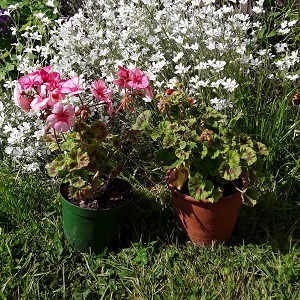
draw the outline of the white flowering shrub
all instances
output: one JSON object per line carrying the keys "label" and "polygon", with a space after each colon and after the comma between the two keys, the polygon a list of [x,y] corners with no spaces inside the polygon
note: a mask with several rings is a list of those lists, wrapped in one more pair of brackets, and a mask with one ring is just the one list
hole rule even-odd
{"label": "white flowering shrub", "polygon": [[[256,1],[251,14],[241,13],[233,4],[237,1],[224,1],[223,5],[213,0],[163,0],[159,1],[153,0],[116,1],[112,0],[87,0],[81,10],[69,19],[63,18],[56,20],[53,28],[50,32],[50,40],[44,45],[25,48],[23,56],[19,57],[20,64],[18,68],[21,73],[28,72],[43,66],[44,60],[48,59],[53,70],[60,72],[63,76],[73,76],[81,73],[88,81],[103,77],[108,82],[112,82],[118,65],[139,68],[145,71],[157,93],[173,87],[176,82],[182,82],[184,86],[195,99],[206,101],[219,110],[227,109],[229,113],[236,110],[244,112],[248,117],[246,121],[253,133],[262,134],[257,127],[260,121],[253,117],[262,112],[267,115],[272,108],[275,117],[282,98],[285,102],[281,108],[285,114],[289,113],[288,100],[299,87],[299,55],[298,50],[290,48],[283,38],[279,43],[263,44],[258,37],[263,27],[266,13],[263,4],[263,0]],[[278,26],[278,34],[283,36],[298,25],[289,17]],[[13,139],[7,139],[6,153],[15,153],[13,149],[22,149],[27,147]],[[24,120],[17,121],[18,116],[13,116],[17,126],[6,127],[4,134],[10,137],[15,128],[20,131]],[[40,53],[40,62],[33,62],[25,53]],[[28,39],[33,34],[28,28]],[[241,0],[239,4],[245,4],[247,0]],[[297,129],[296,121],[292,128]],[[279,84],[283,90],[278,89]]]}
{"label": "white flowering shrub", "polygon": [[37,117],[35,113],[25,115],[20,109],[16,109],[13,107],[11,102],[3,101],[3,98],[0,98],[0,126],[1,130],[0,135],[0,144],[3,144],[5,153],[9,156],[14,167],[24,171],[34,171],[40,169],[42,165],[46,164],[50,158],[51,154],[46,145],[43,139],[44,133],[44,124],[36,122]]}

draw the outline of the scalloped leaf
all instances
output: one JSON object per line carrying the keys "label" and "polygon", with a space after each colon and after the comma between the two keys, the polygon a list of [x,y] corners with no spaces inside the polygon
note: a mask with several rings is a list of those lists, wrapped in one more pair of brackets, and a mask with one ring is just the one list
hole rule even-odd
{"label": "scalloped leaf", "polygon": [[191,151],[186,150],[186,151],[183,150],[179,148],[175,150],[175,154],[179,159],[185,161],[183,160],[188,160],[188,159],[190,155]]}
{"label": "scalloped leaf", "polygon": [[192,197],[197,200],[202,200],[206,199],[212,194],[214,187],[212,181],[208,180],[204,180],[203,176],[201,174],[197,173],[194,176],[189,179],[188,186],[189,191]]}
{"label": "scalloped leaf", "polygon": [[169,184],[174,187],[175,187],[179,190],[181,190],[185,182],[187,181],[188,177],[188,172],[186,168],[182,166],[181,166],[178,168],[173,169],[171,173],[169,178],[170,180]]}
{"label": "scalloped leaf", "polygon": [[49,165],[47,169],[47,172],[50,177],[54,177],[57,176],[58,172],[64,169],[64,158],[62,154],[59,154]]}
{"label": "scalloped leaf", "polygon": [[76,143],[75,141],[71,139],[68,139],[62,143],[61,146],[61,150],[64,151],[70,151],[74,148],[76,147]]}
{"label": "scalloped leaf", "polygon": [[244,160],[245,160],[248,165],[249,166],[256,162],[257,161],[257,157],[255,151],[251,148],[247,146],[241,146],[240,149],[241,156],[239,157]]}
{"label": "scalloped leaf", "polygon": [[94,138],[99,141],[101,141],[105,139],[108,135],[108,130],[107,126],[104,122],[99,120],[96,120],[91,123],[91,129],[94,133]]}
{"label": "scalloped leaf", "polygon": [[269,154],[269,152],[267,148],[264,144],[260,142],[256,142],[254,146],[255,149],[257,153],[263,156],[268,156]]}
{"label": "scalloped leaf", "polygon": [[226,153],[226,158],[227,162],[229,165],[230,166],[234,167],[238,165],[240,163],[240,159],[239,154],[238,152],[234,150],[231,150]]}
{"label": "scalloped leaf", "polygon": [[66,160],[66,165],[70,172],[72,171],[81,169],[87,166],[89,166],[88,165],[90,161],[89,157],[87,153],[82,151],[79,147],[78,149],[72,149],[69,154],[67,159]]}
{"label": "scalloped leaf", "polygon": [[162,135],[166,133],[165,130],[167,127],[168,129],[171,123],[169,122],[171,121],[162,121],[158,126],[156,130],[151,134],[151,138],[155,141]]}
{"label": "scalloped leaf", "polygon": [[144,130],[148,126],[150,118],[151,118],[152,114],[153,113],[149,110],[147,110],[143,112],[137,117],[135,124],[131,127],[131,129],[136,130]]}
{"label": "scalloped leaf", "polygon": [[207,199],[209,202],[214,203],[218,202],[218,201],[223,195],[223,191],[219,186],[218,188],[213,190],[211,197]]}
{"label": "scalloped leaf", "polygon": [[257,192],[253,187],[249,187],[247,190],[242,193],[241,194],[243,203],[250,207],[252,207],[256,204],[259,197]]}
{"label": "scalloped leaf", "polygon": [[86,184],[81,187],[76,187],[71,185],[69,189],[69,191],[70,195],[76,199],[76,200],[80,201],[84,201],[88,198],[91,198],[93,193],[92,187],[90,184]]}
{"label": "scalloped leaf", "polygon": [[172,149],[160,149],[160,150],[156,152],[155,159],[156,164],[157,164],[160,166],[164,166],[171,169],[175,163],[177,166],[179,161],[175,154],[174,150]]}
{"label": "scalloped leaf", "polygon": [[218,170],[221,177],[227,180],[231,181],[236,179],[239,178],[240,175],[242,171],[242,169],[240,165],[230,165],[226,162],[222,162]]}
{"label": "scalloped leaf", "polygon": [[176,140],[177,141],[175,136],[171,134],[167,134],[164,138],[162,143],[164,148],[169,148],[175,145],[176,144]]}
{"label": "scalloped leaf", "polygon": [[243,145],[247,145],[251,147],[252,149],[253,145],[253,142],[251,138],[246,134],[245,133],[241,133],[239,136],[240,143]]}

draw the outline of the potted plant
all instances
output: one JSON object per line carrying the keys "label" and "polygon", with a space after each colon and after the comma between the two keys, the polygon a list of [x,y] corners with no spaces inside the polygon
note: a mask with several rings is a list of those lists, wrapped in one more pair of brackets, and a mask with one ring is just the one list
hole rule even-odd
{"label": "potted plant", "polygon": [[253,139],[239,129],[238,122],[242,115],[238,114],[230,119],[224,114],[199,99],[195,100],[184,93],[182,85],[178,84],[175,89],[168,89],[165,94],[157,95],[159,102],[159,109],[162,115],[161,120],[152,134],[152,139],[160,143],[161,148],[156,155],[156,160],[158,164],[168,170],[166,177],[167,185],[171,189],[173,202],[182,228],[192,241],[201,245],[210,245],[213,241],[220,242],[227,241],[230,237],[237,219],[238,211],[242,202],[250,206],[254,205],[257,200],[257,192],[250,184],[262,167],[262,159],[268,155],[268,151],[265,145]]}
{"label": "potted plant", "polygon": [[[83,252],[100,252],[116,238],[119,226],[125,216],[133,192],[130,184],[126,181],[117,177],[123,169],[122,160],[123,156],[122,147],[127,140],[134,139],[145,119],[145,116],[138,118],[131,128],[127,127],[115,134],[111,130],[112,124],[120,111],[129,107],[133,112],[135,100],[146,96],[153,97],[147,76],[138,69],[129,70],[119,66],[118,78],[112,82],[123,90],[123,100],[115,112],[113,110],[113,90],[107,87],[102,79],[91,82],[90,93],[85,93],[84,81],[80,76],[75,76],[69,79],[62,79],[58,72],[51,72],[51,67],[49,66],[18,78],[15,90],[15,97],[17,105],[24,111],[36,111],[40,120],[46,122],[45,139],[50,145],[50,150],[58,153],[47,169],[50,176],[58,178],[61,182],[60,191],[60,199],[62,204],[64,232],[68,240],[79,250]],[[107,113],[102,109],[107,106]]]}

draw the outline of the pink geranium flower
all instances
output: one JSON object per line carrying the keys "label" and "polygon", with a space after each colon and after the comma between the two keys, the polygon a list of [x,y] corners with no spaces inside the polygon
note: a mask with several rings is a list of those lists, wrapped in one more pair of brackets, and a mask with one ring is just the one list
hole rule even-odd
{"label": "pink geranium flower", "polygon": [[123,67],[119,66],[118,65],[119,71],[118,70],[117,75],[119,78],[113,81],[113,85],[114,84],[118,85],[121,89],[129,88],[128,82],[129,80],[129,70]]}
{"label": "pink geranium flower", "polygon": [[102,80],[97,80],[93,82],[92,81],[91,87],[90,89],[92,94],[96,99],[100,101],[104,101],[108,106],[108,112],[111,116],[113,108],[112,105],[111,96],[113,92],[111,89],[107,88],[105,82]]}
{"label": "pink geranium flower", "polygon": [[35,87],[39,87],[43,82],[43,81],[38,71],[23,76],[18,79],[18,82],[22,90],[31,90],[35,85]]}
{"label": "pink geranium flower", "polygon": [[139,89],[143,89],[147,87],[148,87],[149,83],[148,77],[140,70],[138,69],[133,69],[129,71],[129,78],[128,85],[134,89],[138,90]]}
{"label": "pink geranium flower", "polygon": [[20,84],[17,84],[14,90],[14,99],[16,104],[24,111],[29,111],[31,108],[30,103],[31,105],[32,99],[32,98],[25,95],[21,92],[21,88]]}
{"label": "pink geranium flower", "polygon": [[52,112],[47,118],[47,121],[50,127],[55,129],[58,132],[67,132],[70,128],[70,127],[74,125],[75,119],[75,109],[73,105],[72,104],[68,104],[64,107],[62,103],[58,102],[53,105]]}
{"label": "pink geranium flower", "polygon": [[83,78],[82,80],[79,76],[75,76],[70,79],[64,82],[61,86],[60,92],[66,94],[71,94],[75,96],[77,96],[82,92],[84,91],[83,86],[82,88],[83,82]]}
{"label": "pink geranium flower", "polygon": [[97,80],[93,82],[92,81],[91,87],[90,89],[92,94],[96,99],[100,101],[103,100],[105,101],[108,98],[110,98],[113,92],[111,89],[107,88],[105,82],[102,80]]}
{"label": "pink geranium flower", "polygon": [[61,93],[61,90],[58,88],[48,91],[49,100],[51,100],[48,103],[49,106],[53,106],[53,104],[64,99],[65,98],[65,94]]}
{"label": "pink geranium flower", "polygon": [[154,97],[152,89],[150,86],[148,86],[145,88],[146,94],[149,98],[153,98]]}
{"label": "pink geranium flower", "polygon": [[[37,93],[30,104],[31,108],[35,110],[42,110],[46,108],[47,108],[49,100],[50,100],[48,96],[47,95],[46,86],[44,85],[42,85],[37,89]],[[53,104],[48,106],[52,106],[55,103],[51,103]]]}

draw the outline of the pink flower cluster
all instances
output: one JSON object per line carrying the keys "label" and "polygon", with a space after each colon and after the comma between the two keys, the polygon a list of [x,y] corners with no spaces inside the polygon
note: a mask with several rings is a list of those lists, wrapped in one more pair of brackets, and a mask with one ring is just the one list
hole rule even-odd
{"label": "pink flower cluster", "polygon": [[[41,110],[46,118],[49,127],[54,129],[58,132],[67,132],[75,123],[76,112],[81,111],[82,108],[86,109],[89,106],[84,105],[81,99],[82,107],[75,108],[71,103],[64,106],[61,102],[67,94],[77,97],[84,91],[82,78],[75,76],[70,79],[61,79],[59,72],[50,72],[52,66],[48,66],[19,78],[15,88],[14,95],[16,103],[23,111],[36,110]],[[128,70],[119,66],[118,78],[112,82],[124,90],[130,96],[134,90],[136,92],[144,89],[146,94],[152,98],[153,94],[149,82],[148,77],[138,69]],[[92,82],[90,89],[92,95],[98,100],[100,104],[106,104],[108,108],[108,112],[112,117],[113,107],[111,99],[113,91],[106,87],[104,80],[96,80]],[[131,98],[128,95],[125,99]],[[127,89],[130,90],[129,94]]]}
{"label": "pink flower cluster", "polygon": [[149,98],[153,98],[153,93],[151,88],[149,85],[149,81],[147,76],[140,70],[136,68],[129,70],[123,67],[119,66],[118,65],[119,70],[117,74],[119,78],[113,81],[113,83],[117,85],[122,89],[128,89],[139,90],[144,89],[146,93],[146,94]]}

